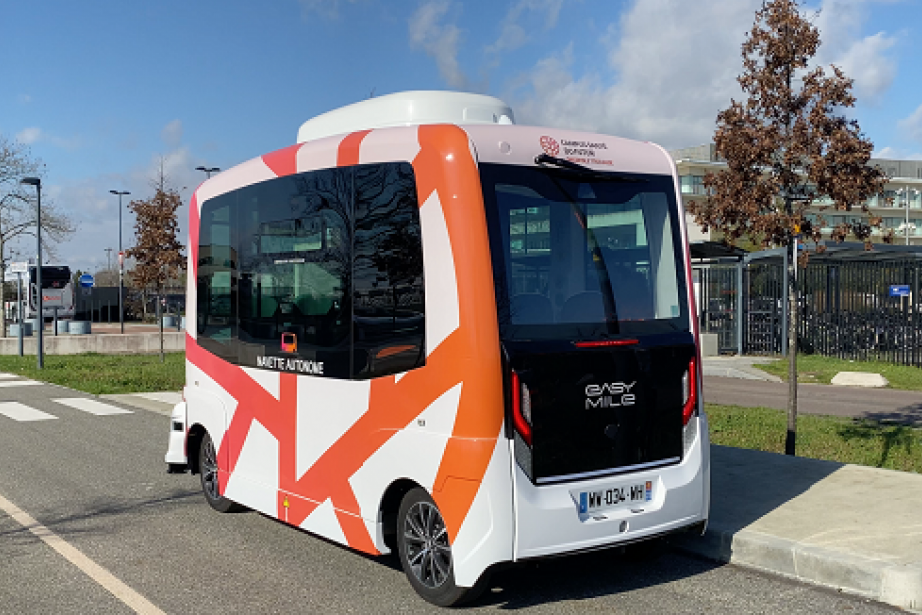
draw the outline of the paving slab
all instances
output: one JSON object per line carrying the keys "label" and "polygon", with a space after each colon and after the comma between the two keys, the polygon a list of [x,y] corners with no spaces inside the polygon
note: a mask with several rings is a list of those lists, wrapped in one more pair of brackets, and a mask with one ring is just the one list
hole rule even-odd
{"label": "paving slab", "polygon": [[712,445],[711,518],[705,537],[682,539],[680,547],[709,558],[759,569],[880,601],[922,614],[922,475]]}
{"label": "paving slab", "polygon": [[883,376],[877,373],[859,372],[843,371],[837,373],[831,380],[831,385],[842,386],[853,386],[871,388],[881,388],[889,386],[889,381]]}

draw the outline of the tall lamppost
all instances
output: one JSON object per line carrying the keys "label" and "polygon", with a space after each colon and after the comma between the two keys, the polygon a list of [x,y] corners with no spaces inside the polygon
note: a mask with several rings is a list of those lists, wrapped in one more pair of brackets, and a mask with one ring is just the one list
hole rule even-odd
{"label": "tall lamppost", "polygon": [[129,191],[124,191],[110,190],[111,193],[119,196],[119,243],[118,247],[119,265],[119,282],[118,305],[120,328],[121,333],[124,333],[123,289],[123,267],[124,257],[122,243],[122,196],[131,194]]}
{"label": "tall lamppost", "polygon": [[112,248],[105,248],[104,250],[107,254],[107,268],[106,270],[107,272],[111,270],[111,258],[110,260]]}
{"label": "tall lamppost", "polygon": [[43,369],[43,330],[44,326],[42,282],[41,276],[42,270],[41,223],[41,182],[40,178],[34,177],[26,177],[21,179],[21,184],[34,185],[37,191],[36,223],[37,227],[36,231],[37,241],[36,276],[37,312],[37,369]]}
{"label": "tall lamppost", "polygon": [[206,179],[210,179],[212,173],[220,171],[220,168],[216,167],[210,167],[200,166],[195,168],[195,170],[201,171],[206,173]]}

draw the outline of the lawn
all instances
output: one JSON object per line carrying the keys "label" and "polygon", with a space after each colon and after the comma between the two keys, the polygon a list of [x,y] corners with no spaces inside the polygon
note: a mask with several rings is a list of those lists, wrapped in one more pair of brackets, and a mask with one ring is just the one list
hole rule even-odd
{"label": "lawn", "polygon": [[102,394],[181,390],[185,382],[185,354],[181,352],[165,353],[165,360],[161,363],[159,354],[131,355],[107,355],[90,353],[78,355],[44,355],[44,370],[37,369],[35,355],[19,356],[0,356],[0,372],[13,373],[34,379],[65,386],[92,394]]}
{"label": "lawn", "polygon": [[[797,355],[798,382],[829,384],[832,378],[840,371],[869,372],[882,374],[889,382],[891,388],[907,390],[922,390],[922,368],[877,361],[855,361],[817,355]],[[787,359],[780,359],[770,363],[753,365],[758,368],[787,380],[788,367]]]}
{"label": "lawn", "polygon": [[[798,456],[911,472],[922,473],[922,428],[914,428],[903,425],[863,420],[799,414],[797,426],[797,451]],[[706,404],[710,425],[711,443],[778,453],[783,453],[787,426],[785,410]]]}

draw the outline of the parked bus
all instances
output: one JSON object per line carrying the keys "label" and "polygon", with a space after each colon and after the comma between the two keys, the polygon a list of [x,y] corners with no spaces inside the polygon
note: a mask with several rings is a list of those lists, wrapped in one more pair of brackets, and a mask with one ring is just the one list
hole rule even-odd
{"label": "parked bus", "polygon": [[709,512],[709,452],[685,223],[674,164],[659,146],[599,134],[513,125],[510,107],[492,97],[446,92],[409,92],[372,99],[319,116],[302,125],[297,144],[239,165],[202,183],[190,204],[185,400],[173,409],[166,461],[170,470],[199,472],[206,501],[217,511],[251,508],[367,554],[396,553],[414,590],[433,604],[451,606],[478,594],[494,565],[645,541],[680,531],[704,532]]}
{"label": "parked bus", "polygon": [[[68,266],[48,265],[43,265],[41,270],[42,310],[45,319],[53,319],[56,314],[58,319],[70,319],[74,318],[75,302],[75,291],[71,271]],[[29,265],[27,299],[25,307],[25,318],[36,318],[38,306],[37,283],[36,277],[37,269],[35,265]]]}

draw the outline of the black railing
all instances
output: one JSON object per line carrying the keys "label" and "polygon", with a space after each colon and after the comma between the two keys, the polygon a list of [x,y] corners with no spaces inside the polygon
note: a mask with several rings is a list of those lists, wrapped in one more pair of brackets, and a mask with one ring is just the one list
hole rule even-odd
{"label": "black railing", "polygon": [[[799,351],[856,360],[877,360],[922,367],[922,261],[915,259],[819,261],[815,259],[798,271],[799,317],[797,336]],[[784,310],[784,269],[780,260],[765,262],[751,262],[744,266],[742,292],[737,294],[737,272],[735,266],[716,266],[696,269],[701,301],[699,308],[701,331],[719,333],[719,352],[737,352],[740,346],[736,344],[737,296],[742,296],[742,351],[748,354],[782,354],[786,340]],[[903,296],[890,296],[893,286],[899,286]]]}

